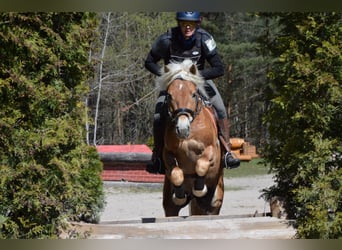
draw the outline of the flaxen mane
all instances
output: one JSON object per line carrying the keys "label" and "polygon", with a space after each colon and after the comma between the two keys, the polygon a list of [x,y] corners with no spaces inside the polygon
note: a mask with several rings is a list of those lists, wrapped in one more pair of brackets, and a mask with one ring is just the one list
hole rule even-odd
{"label": "flaxen mane", "polygon": [[164,67],[162,70],[162,75],[161,76],[157,78],[156,83],[158,87],[159,87],[161,91],[166,90],[171,82],[178,78],[180,78],[187,81],[190,81],[197,85],[198,88],[202,94],[206,95],[206,91],[204,89],[204,85],[205,81],[204,79],[200,74],[196,66],[190,59],[187,59],[182,62],[172,62]]}

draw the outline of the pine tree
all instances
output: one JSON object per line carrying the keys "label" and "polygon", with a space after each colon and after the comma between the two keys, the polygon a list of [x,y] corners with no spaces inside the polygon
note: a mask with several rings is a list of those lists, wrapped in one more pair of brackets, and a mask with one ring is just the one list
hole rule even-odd
{"label": "pine tree", "polygon": [[96,221],[103,204],[102,182],[100,176],[102,166],[95,148],[85,145],[85,116],[84,97],[88,90],[85,83],[92,73],[88,62],[89,44],[94,35],[96,24],[96,15],[91,13],[0,13],[0,189],[0,238],[37,238],[56,237],[60,228],[65,220],[73,220]]}
{"label": "pine tree", "polygon": [[282,13],[280,17],[280,23],[283,27],[282,32],[270,47],[273,53],[278,59],[269,75],[272,82],[272,105],[266,117],[270,133],[270,138],[266,156],[276,174],[276,185],[269,190],[269,195],[279,195],[286,198],[286,209],[289,217],[297,219],[298,236],[302,238],[342,238],[342,142],[341,138],[342,124],[342,93],[341,89],[342,77],[342,56],[341,52],[342,24],[341,13]]}
{"label": "pine tree", "polygon": [[259,41],[260,34],[263,34],[268,27],[265,23],[265,19],[254,13],[204,13],[204,17],[203,26],[214,36],[220,54],[226,67],[225,76],[219,79],[214,79],[227,106],[230,125],[230,133],[232,137],[240,137],[246,139],[256,145],[260,148],[265,140],[266,132],[262,123],[262,115],[265,111],[266,107],[266,102],[264,93],[268,83],[266,77],[268,66],[270,63],[271,59],[262,53]]}

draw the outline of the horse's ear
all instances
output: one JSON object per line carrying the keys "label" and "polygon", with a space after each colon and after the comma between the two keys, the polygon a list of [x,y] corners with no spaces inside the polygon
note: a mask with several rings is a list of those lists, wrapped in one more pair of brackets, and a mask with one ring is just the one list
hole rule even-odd
{"label": "horse's ear", "polygon": [[166,66],[168,65],[164,65],[164,73],[166,73],[170,71],[170,69]]}
{"label": "horse's ear", "polygon": [[191,64],[193,65],[191,66],[189,72],[190,70],[190,74],[191,73],[194,75],[198,74],[197,73],[197,68],[195,64]]}

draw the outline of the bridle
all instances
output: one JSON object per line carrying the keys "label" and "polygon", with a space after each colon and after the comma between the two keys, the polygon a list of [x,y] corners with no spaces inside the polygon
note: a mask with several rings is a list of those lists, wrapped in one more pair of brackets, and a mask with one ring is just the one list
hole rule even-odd
{"label": "bridle", "polygon": [[[179,108],[175,110],[172,112],[170,109],[170,102],[172,98],[172,96],[168,93],[166,93],[166,96],[165,101],[168,107],[168,114],[171,119],[172,123],[176,123],[178,118],[183,115],[187,116],[189,118],[193,118],[191,119],[190,120],[190,124],[200,112],[202,108],[202,105],[199,104],[202,102],[201,93],[200,95],[198,88],[197,91],[193,94],[195,98],[196,104],[195,110],[194,110],[187,108]],[[183,79],[181,78],[180,78],[178,79]]]}

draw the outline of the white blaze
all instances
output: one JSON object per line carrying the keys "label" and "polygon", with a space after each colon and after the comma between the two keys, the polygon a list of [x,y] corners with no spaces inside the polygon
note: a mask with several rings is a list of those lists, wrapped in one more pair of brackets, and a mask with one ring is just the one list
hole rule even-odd
{"label": "white blaze", "polygon": [[190,126],[190,121],[187,116],[180,116],[178,120],[177,126],[179,130],[188,130]]}

